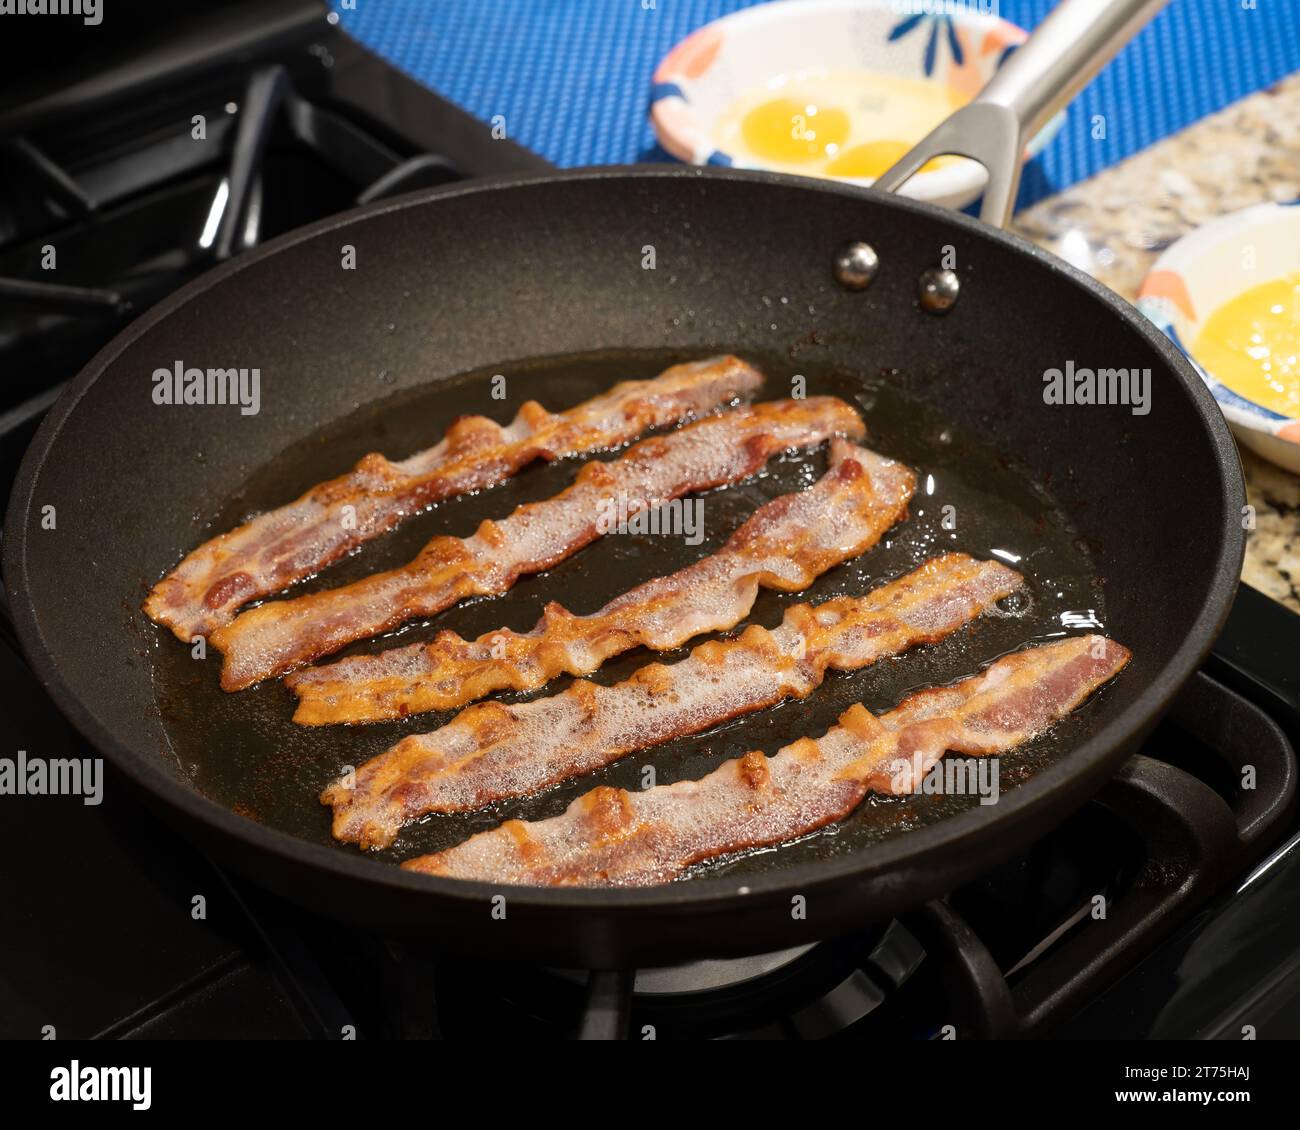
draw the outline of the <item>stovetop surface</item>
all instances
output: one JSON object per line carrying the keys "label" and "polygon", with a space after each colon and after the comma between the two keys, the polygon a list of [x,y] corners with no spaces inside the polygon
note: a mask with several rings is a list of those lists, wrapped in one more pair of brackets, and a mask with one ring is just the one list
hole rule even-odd
{"label": "stovetop surface", "polygon": [[[941,902],[857,935],[772,954],[658,970],[580,971],[486,964],[469,954],[418,949],[321,920],[216,868],[172,831],[129,782],[107,766],[102,805],[71,797],[4,797],[0,899],[7,910],[0,981],[0,1036],[13,1037],[485,1037],[509,1020],[516,1035],[648,1038],[934,1038],[949,1035],[1237,1037],[1248,1023],[1262,1036],[1300,1034],[1300,829],[1291,803],[1300,726],[1300,619],[1245,587],[1213,657],[1141,751],[1096,799],[1028,852]],[[278,0],[264,5],[214,4],[211,25],[173,25],[145,45],[106,52],[77,92],[52,84],[39,98],[0,101],[7,175],[0,184],[0,495],[7,496],[22,450],[64,381],[131,317],[212,263],[303,222],[394,192],[492,171],[545,167],[532,153],[487,137],[484,127],[350,42],[313,2]],[[94,756],[44,695],[0,616],[0,703],[10,748],[41,756]],[[63,255],[58,288],[32,285],[49,242]],[[204,106],[205,142],[176,127],[176,105]],[[92,129],[75,110],[92,93],[103,100]],[[1245,765],[1256,771],[1256,788],[1242,788]]]}

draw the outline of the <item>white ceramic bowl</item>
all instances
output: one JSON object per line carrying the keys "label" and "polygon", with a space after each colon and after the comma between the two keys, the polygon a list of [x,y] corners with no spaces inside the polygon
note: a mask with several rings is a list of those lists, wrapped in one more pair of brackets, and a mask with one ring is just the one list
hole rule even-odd
{"label": "white ceramic bowl", "polygon": [[[968,97],[978,92],[1012,51],[1028,38],[1025,29],[978,10],[978,0],[956,14],[945,14],[945,5],[914,0],[779,0],[741,10],[703,27],[677,45],[663,60],[654,75],[650,115],[657,139],[668,152],[688,163],[757,167],[717,148],[713,140],[715,123],[739,98],[783,75],[806,71],[860,71],[934,81]],[[902,190],[906,195],[955,207],[964,207],[978,197],[987,182],[987,172],[975,161],[961,160],[916,174]],[[1034,156],[1059,131],[1064,115],[1058,115],[1029,144],[1025,158]],[[852,183],[871,184],[870,178],[839,178]]]}
{"label": "white ceramic bowl", "polygon": [[1240,443],[1273,462],[1300,474],[1300,419],[1286,416],[1256,403],[1228,388],[1189,355],[1205,319],[1226,302],[1255,286],[1294,272],[1300,267],[1300,201],[1287,204],[1266,203],[1235,212],[1205,224],[1171,245],[1152,267],[1139,290],[1138,307],[1187,354],[1216,399]]}

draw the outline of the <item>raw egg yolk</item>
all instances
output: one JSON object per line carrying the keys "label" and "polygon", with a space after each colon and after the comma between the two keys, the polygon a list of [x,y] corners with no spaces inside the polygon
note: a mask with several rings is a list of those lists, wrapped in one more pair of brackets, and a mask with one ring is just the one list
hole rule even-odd
{"label": "raw egg yolk", "polygon": [[756,156],[769,160],[787,162],[811,161],[834,155],[847,139],[850,129],[849,116],[840,109],[820,107],[787,98],[777,98],[757,106],[745,116],[742,127],[745,143]]}
{"label": "raw egg yolk", "polygon": [[1287,416],[1300,416],[1300,272],[1250,288],[1216,310],[1205,323],[1192,348],[1193,355],[1218,381],[1255,403]]}

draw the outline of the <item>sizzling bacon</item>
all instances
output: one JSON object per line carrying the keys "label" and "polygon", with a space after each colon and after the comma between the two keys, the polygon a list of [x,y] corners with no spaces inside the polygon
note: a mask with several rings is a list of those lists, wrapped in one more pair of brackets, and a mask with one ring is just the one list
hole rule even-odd
{"label": "sizzling bacon", "polygon": [[548,569],[599,537],[607,500],[625,498],[630,515],[685,494],[739,481],[759,470],[773,454],[787,449],[810,446],[837,434],[860,437],[865,429],[855,411],[838,398],[820,397],[769,402],[705,418],[673,432],[641,441],[614,461],[585,463],[569,488],[550,499],[522,506],[500,522],[484,521],[472,538],[436,537],[406,566],[372,575],[352,584],[293,599],[268,603],[246,612],[212,634],[211,643],[225,655],[221,683],[225,690],[236,690],[303,665],[359,639],[377,635],[413,618],[431,616],[467,596],[503,594],[523,574]]}
{"label": "sizzling bacon", "polygon": [[580,680],[560,695],[512,706],[492,702],[468,708],[440,730],[409,737],[359,768],[354,782],[343,778],[325,790],[321,801],[334,807],[334,837],[366,847],[388,847],[402,825],[426,813],[472,810],[503,798],[525,794],[605,766],[628,753],[710,727],[792,697],[804,698],[820,685],[827,669],[855,670],[916,645],[942,639],[1021,586],[1021,576],[1001,564],[952,553],[931,560],[913,572],[866,595],[791,607],[775,631],[752,625],[735,640],[703,643],[678,664],[645,666],[625,682],[606,687]]}
{"label": "sizzling bacon", "polygon": [[916,476],[904,466],[839,439],[832,442],[830,469],[813,487],[772,500],[754,513],[718,552],[666,577],[656,578],[618,597],[590,616],[576,616],[553,602],[533,630],[521,635],[502,628],[469,642],[451,630],[441,632],[432,642],[393,649],[373,656],[353,657],[291,675],[285,682],[301,698],[293,720],[310,725],[383,719],[457,707],[499,689],[532,690],[561,674],[584,675],[597,670],[606,659],[640,645],[664,652],[706,632],[731,628],[750,612],[760,586],[788,592],[806,588],[822,572],[869,549],[890,526],[904,517]]}
{"label": "sizzling bacon", "polygon": [[365,456],[351,472],[312,488],[294,502],[263,514],[197,548],[155,586],[143,606],[146,614],[187,642],[230,621],[239,606],[283,589],[314,573],[441,499],[499,484],[536,459],[551,460],[623,444],[644,431],[706,413],[737,398],[748,398],[762,385],[762,374],[732,355],[671,367],[654,380],[622,382],[607,392],[556,415],[534,401],[525,402],[507,428],[479,415],[455,420],[440,443],[395,464],[376,452]]}
{"label": "sizzling bacon", "polygon": [[1127,649],[1101,636],[1083,636],[1029,649],[1000,659],[981,674],[948,687],[919,692],[879,718],[855,704],[821,739],[802,738],[769,758],[757,751],[726,762],[708,776],[634,793],[600,786],[574,801],[562,815],[539,822],[510,821],[448,850],[406,862],[404,868],[441,876],[529,885],[643,886],[674,880],[693,864],[741,850],[783,843],[846,817],[872,789],[892,792],[898,783],[898,762],[918,766],[932,765],[948,750],[980,756],[1011,750],[1063,717],[1122,669],[1130,657]]}

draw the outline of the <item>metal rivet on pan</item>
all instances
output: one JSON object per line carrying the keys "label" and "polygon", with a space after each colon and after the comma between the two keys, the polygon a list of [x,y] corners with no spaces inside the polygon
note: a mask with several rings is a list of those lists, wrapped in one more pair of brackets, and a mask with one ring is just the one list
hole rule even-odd
{"label": "metal rivet on pan", "polygon": [[960,281],[956,271],[945,268],[929,268],[922,273],[919,280],[918,294],[921,307],[928,312],[939,314],[948,312],[955,305],[960,293]]}
{"label": "metal rivet on pan", "polygon": [[849,290],[859,291],[867,288],[875,278],[879,265],[879,259],[873,247],[864,241],[853,241],[843,245],[836,252],[833,266],[834,276],[839,284]]}

